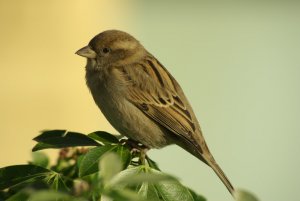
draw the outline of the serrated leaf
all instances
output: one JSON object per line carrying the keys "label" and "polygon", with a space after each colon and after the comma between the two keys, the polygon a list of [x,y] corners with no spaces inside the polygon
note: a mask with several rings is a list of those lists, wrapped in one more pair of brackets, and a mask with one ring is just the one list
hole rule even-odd
{"label": "serrated leaf", "polygon": [[96,131],[87,135],[89,136],[89,137],[93,139],[103,143],[104,144],[120,143],[119,142],[119,141],[117,137],[116,136],[104,131]]}
{"label": "serrated leaf", "polygon": [[122,163],[119,157],[116,153],[110,152],[108,152],[101,157],[99,165],[100,173],[101,178],[103,178],[103,182],[106,183],[113,177],[122,170]]}
{"label": "serrated leaf", "polygon": [[115,146],[107,145],[103,146],[97,147],[91,149],[86,153],[81,161],[79,169],[79,176],[82,177],[86,176],[87,175],[95,173],[98,171],[99,171],[98,165],[100,160],[100,157],[107,152],[112,150],[116,147]]}
{"label": "serrated leaf", "polygon": [[237,201],[258,201],[258,199],[252,194],[244,190],[237,190],[234,194],[235,197]]}
{"label": "serrated leaf", "polygon": [[50,175],[53,172],[49,170],[39,166],[31,165],[14,165],[16,166],[11,166],[5,167],[0,169],[0,190],[1,190],[17,185],[23,184],[28,182],[32,182],[39,179],[43,179]]}
{"label": "serrated leaf", "polygon": [[48,130],[50,131],[45,131],[34,139],[34,140],[38,142],[38,143],[32,150],[32,151],[36,151],[49,148],[62,148],[66,147],[83,146],[97,146],[101,145],[94,140],[83,134],[74,132],[68,132],[64,130]]}
{"label": "serrated leaf", "polygon": [[32,155],[32,164],[46,168],[47,168],[47,167],[49,163],[49,159],[47,155],[45,153],[41,152],[33,152]]}

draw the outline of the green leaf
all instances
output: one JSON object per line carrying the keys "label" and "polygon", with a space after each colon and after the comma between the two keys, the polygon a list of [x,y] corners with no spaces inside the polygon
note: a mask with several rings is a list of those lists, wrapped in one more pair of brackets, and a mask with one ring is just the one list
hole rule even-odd
{"label": "green leaf", "polygon": [[112,152],[108,152],[101,157],[99,165],[101,179],[102,177],[105,184],[106,183],[111,180],[112,176],[113,177],[122,170],[122,163],[118,155]]}
{"label": "green leaf", "polygon": [[52,172],[52,174],[48,175],[46,179],[45,177],[45,181],[49,184],[51,188],[57,191],[69,191],[69,189],[66,185],[64,180],[60,174],[55,172]]}
{"label": "green leaf", "polygon": [[115,201],[142,201],[146,200],[144,199],[135,192],[127,189],[120,189],[118,190],[114,190],[110,191],[105,194],[106,195],[111,198]]}
{"label": "green leaf", "polygon": [[162,201],[162,199],[160,199],[156,189],[155,188],[153,184],[150,184],[146,182],[144,182],[140,188],[138,192],[139,195],[146,199],[150,201]]}
{"label": "green leaf", "polygon": [[76,165],[78,169],[80,168],[81,164],[82,161],[86,154],[83,154],[79,156],[76,161]]}
{"label": "green leaf", "polygon": [[40,132],[42,133],[33,139],[34,141],[41,142],[45,139],[52,138],[50,137],[57,136],[62,136],[68,131],[66,130],[44,130]]}
{"label": "green leaf", "polygon": [[159,181],[175,180],[175,178],[169,175],[163,174],[158,171],[153,172],[154,169],[149,170],[147,173],[143,172],[143,167],[137,167],[133,168],[127,169],[121,172],[113,178],[109,184],[109,185],[113,186],[117,186],[136,185],[144,183],[142,182],[154,183],[161,182]]}
{"label": "green leaf", "polygon": [[152,168],[160,171],[160,170],[156,162],[152,160],[147,156],[146,155],[146,159],[148,163],[149,167],[151,167]]}
{"label": "green leaf", "polygon": [[141,186],[138,192],[138,194],[145,198],[147,198],[148,187],[148,183],[144,182]]}
{"label": "green leaf", "polygon": [[89,137],[95,140],[102,142],[104,144],[120,143],[119,142],[119,141],[117,137],[116,136],[104,131],[96,131],[87,135],[89,136]]}
{"label": "green leaf", "polygon": [[18,192],[7,199],[5,200],[8,201],[23,201],[28,200],[29,196],[30,196],[29,193],[30,192],[25,191],[21,190],[23,191]]}
{"label": "green leaf", "polygon": [[49,159],[47,155],[45,153],[41,152],[33,152],[32,155],[32,164],[46,168],[47,168],[47,167],[49,163]]}
{"label": "green leaf", "polygon": [[187,188],[182,185],[178,182],[172,181],[165,181],[157,184],[155,184],[155,186],[159,194],[163,199],[165,201],[183,201],[181,200],[190,201],[194,201],[194,199],[192,195],[187,189]]}
{"label": "green leaf", "polygon": [[68,132],[65,130],[48,130],[50,131],[45,131],[34,139],[34,140],[38,142],[38,143],[32,150],[32,151],[36,151],[49,148],[62,148],[66,147],[83,146],[99,146],[99,143],[98,143],[94,140],[83,134],[74,132]]}
{"label": "green leaf", "polygon": [[129,174],[127,177],[123,177],[123,179],[118,181],[117,185],[122,185],[126,184],[129,185],[133,185],[140,184],[144,182],[151,183],[155,183],[168,180],[175,180],[174,178],[168,175],[164,174],[158,174],[146,173],[142,172],[137,174],[129,176]]}
{"label": "green leaf", "polygon": [[206,201],[206,198],[202,197],[204,196],[199,195],[195,192],[193,190],[189,189],[189,190],[193,197],[194,201]]}
{"label": "green leaf", "polygon": [[[181,200],[188,201],[194,201],[193,195],[191,193],[188,189],[188,188],[182,185],[179,181],[175,180],[170,180],[168,181],[162,181],[154,184],[155,187],[158,192],[161,198],[162,197],[164,201],[183,201]],[[162,174],[162,173],[156,170],[152,170],[153,172],[157,172],[157,174]]]}
{"label": "green leaf", "polygon": [[49,170],[39,166],[31,165],[14,165],[16,166],[11,166],[5,167],[0,169],[0,190],[17,185],[35,181],[39,179],[43,179],[48,176],[53,172]]}
{"label": "green leaf", "polygon": [[82,177],[86,176],[87,175],[95,173],[98,171],[99,171],[98,166],[99,161],[101,156],[107,152],[110,151],[115,148],[115,146],[105,145],[106,146],[102,146],[96,147],[91,149],[86,153],[81,161],[79,169],[79,176]]}
{"label": "green leaf", "polygon": [[40,142],[41,143],[37,143],[32,149],[33,152],[45,149],[54,148],[59,148],[54,145],[44,143]]}
{"label": "green leaf", "polygon": [[234,197],[235,197],[237,201],[258,201],[258,199],[252,194],[246,191],[242,190],[238,190],[234,193]]}
{"label": "green leaf", "polygon": [[54,191],[50,191],[42,190],[44,191],[39,191],[32,193],[28,200],[33,201],[87,201],[86,199],[80,198],[76,198],[65,193]]}
{"label": "green leaf", "polygon": [[127,168],[130,163],[132,159],[131,151],[130,150],[127,146],[123,145],[118,145],[116,149],[115,150],[116,152],[119,156],[122,162],[123,169]]}
{"label": "green leaf", "polygon": [[124,185],[124,182],[126,186],[126,182],[128,179],[129,181],[131,177],[137,174],[142,171],[141,167],[132,167],[134,168],[129,168],[124,170],[120,172],[116,175],[112,179],[109,183],[110,186]]}
{"label": "green leaf", "polygon": [[86,199],[80,198],[76,198],[68,194],[51,190],[44,190],[36,191],[32,189],[24,189],[10,197],[5,201],[23,201],[27,200],[34,201],[87,201]]}

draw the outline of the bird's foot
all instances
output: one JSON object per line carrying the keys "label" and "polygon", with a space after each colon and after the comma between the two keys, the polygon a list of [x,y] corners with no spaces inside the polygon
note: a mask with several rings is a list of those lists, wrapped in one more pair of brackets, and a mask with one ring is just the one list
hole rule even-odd
{"label": "bird's foot", "polygon": [[120,142],[123,144],[125,144],[130,147],[131,155],[132,153],[133,157],[139,157],[139,163],[141,164],[145,164],[146,154],[146,153],[149,149],[148,147],[139,142],[132,139],[122,139]]}

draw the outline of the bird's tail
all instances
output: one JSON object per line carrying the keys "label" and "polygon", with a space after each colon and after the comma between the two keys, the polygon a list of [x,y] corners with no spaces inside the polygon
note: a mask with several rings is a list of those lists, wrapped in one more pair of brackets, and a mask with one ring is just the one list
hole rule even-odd
{"label": "bird's tail", "polygon": [[214,171],[221,180],[233,197],[234,197],[234,193],[235,191],[233,186],[230,182],[228,178],[227,178],[225,174],[213,158],[209,158],[211,159],[206,161],[208,164]]}
{"label": "bird's tail", "polygon": [[[209,149],[206,144],[203,140],[203,136],[202,139],[200,137],[199,144],[203,145],[201,149],[199,149],[199,146],[195,146],[193,143],[190,147],[191,143],[187,144],[185,143],[181,143],[184,141],[180,141],[180,143],[177,142],[177,144],[189,152],[193,155],[212,168],[217,175],[221,180],[233,197],[235,198],[235,191],[233,186],[228,179],[225,174],[216,162],[214,158],[210,152]],[[200,135],[201,136],[202,136],[201,132]]]}

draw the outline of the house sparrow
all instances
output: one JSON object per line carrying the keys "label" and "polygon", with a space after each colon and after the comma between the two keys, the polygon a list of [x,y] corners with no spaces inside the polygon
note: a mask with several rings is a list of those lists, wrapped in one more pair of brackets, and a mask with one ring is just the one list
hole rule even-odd
{"label": "house sparrow", "polygon": [[177,144],[212,168],[225,185],[232,195],[234,192],[234,188],[214,159],[207,146],[201,131],[200,126],[190,105],[180,86],[175,79],[157,59],[151,54],[132,36],[122,31],[114,30],[108,30],[97,35],[91,40],[87,46],[77,51],[76,54],[87,58],[86,73],[86,79],[87,85],[91,92],[95,102],[112,126],[123,135],[129,138],[141,143],[149,148],[161,148],[171,144]]}

